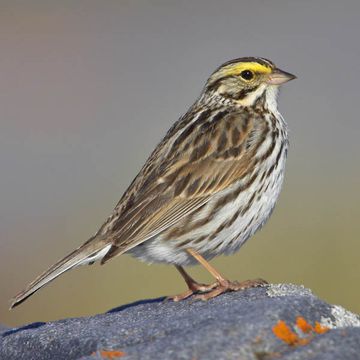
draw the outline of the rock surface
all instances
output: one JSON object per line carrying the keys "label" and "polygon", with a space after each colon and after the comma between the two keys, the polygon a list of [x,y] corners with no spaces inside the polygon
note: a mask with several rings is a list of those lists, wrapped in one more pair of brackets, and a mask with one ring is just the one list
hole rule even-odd
{"label": "rock surface", "polygon": [[0,334],[5,331],[9,329],[8,328],[1,324],[0,325]]}
{"label": "rock surface", "polygon": [[[46,323],[35,323],[19,328],[0,330],[0,359],[20,360],[71,359],[93,360],[108,358],[116,352],[104,354],[102,350],[120,351],[126,354],[120,358],[129,359],[238,359],[244,360],[291,359],[301,360],[303,359],[350,360],[360,359],[360,317],[340,307],[327,304],[312,294],[310,290],[294,285],[270,285],[262,288],[250,289],[235,293],[228,293],[206,302],[188,300],[177,303],[157,299],[141,301],[114,309],[105,314],[90,317],[69,319]],[[307,339],[307,344],[292,346],[275,336],[272,329],[280,320],[285,321],[294,332]],[[313,333],[304,335],[294,324],[299,315],[313,325],[317,321],[331,330],[323,334]]]}

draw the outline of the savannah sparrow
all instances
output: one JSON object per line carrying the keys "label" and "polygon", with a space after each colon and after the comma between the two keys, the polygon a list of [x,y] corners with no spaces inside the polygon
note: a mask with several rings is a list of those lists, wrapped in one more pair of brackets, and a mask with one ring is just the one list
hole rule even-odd
{"label": "savannah sparrow", "polygon": [[[278,86],[296,77],[277,68],[272,62],[263,58],[246,57],[233,60],[222,65],[210,76],[200,96],[185,114],[171,128],[155,149],[137,176],[126,191],[110,216],[93,237],[38,277],[14,298],[11,307],[18,305],[39,289],[66,271],[80,265],[91,264],[98,260],[103,264],[115,256],[128,253],[149,263],[166,263],[175,265],[187,283],[189,289],[184,293],[171,298],[181,300],[195,293],[197,298],[208,299],[227,291],[233,291],[264,284],[263,280],[246,281],[241,283],[227,281],[206,261],[218,255],[233,253],[266,222],[274,207],[282,185],[288,146],[287,126],[277,109]],[[201,263],[217,280],[211,285],[199,284],[186,273],[182,266]]]}

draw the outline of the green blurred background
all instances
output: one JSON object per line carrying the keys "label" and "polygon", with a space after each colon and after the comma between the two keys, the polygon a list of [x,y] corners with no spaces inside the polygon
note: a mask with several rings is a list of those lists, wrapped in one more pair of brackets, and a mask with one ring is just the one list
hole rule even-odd
{"label": "green blurred background", "polygon": [[[214,259],[214,265],[231,279],[265,278],[269,281],[303,284],[325,300],[360,313],[359,210],[360,141],[359,98],[360,23],[358,19],[360,1],[315,1],[215,0],[186,1],[152,0],[0,1],[0,243],[0,323],[13,326],[30,322],[93,314],[136,300],[181,292],[186,286],[172,266],[149,266],[127,256],[119,257],[105,266],[83,267],[66,274],[13,311],[8,311],[9,299],[44,269],[87,239],[108,215],[153,148],[171,125],[197,97],[208,75],[222,62],[240,56],[262,56],[273,60],[281,68],[297,75],[299,79],[284,86],[280,100],[280,109],[289,124],[291,141],[285,184],[277,208],[267,226],[255,236],[235,256]],[[200,281],[211,281],[209,275],[197,267],[190,270]]]}

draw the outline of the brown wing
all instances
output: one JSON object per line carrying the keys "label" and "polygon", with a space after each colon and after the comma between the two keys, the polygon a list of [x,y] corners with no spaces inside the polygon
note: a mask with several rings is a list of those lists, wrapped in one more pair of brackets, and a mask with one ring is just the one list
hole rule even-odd
{"label": "brown wing", "polygon": [[206,203],[212,195],[222,190],[251,172],[256,162],[254,152],[264,138],[264,134],[268,131],[266,123],[254,113],[219,111],[214,115],[207,110],[202,110],[196,120],[189,118],[184,118],[173,127],[155,150],[116,207],[112,215],[99,231],[100,235],[110,238],[113,244],[112,248],[104,258],[103,262],[116,255],[122,253],[155,236],[177,223],[181,219],[195,211]]}

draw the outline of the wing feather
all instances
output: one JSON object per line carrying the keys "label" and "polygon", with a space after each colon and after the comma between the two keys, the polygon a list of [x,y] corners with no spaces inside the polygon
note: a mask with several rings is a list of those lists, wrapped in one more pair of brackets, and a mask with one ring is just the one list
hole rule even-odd
{"label": "wing feather", "polygon": [[257,145],[253,138],[261,138],[261,134],[267,131],[260,122],[256,122],[256,116],[244,117],[244,113],[228,112],[220,118],[205,127],[203,122],[193,126],[193,131],[183,138],[183,142],[176,142],[176,148],[173,147],[177,134],[168,134],[158,146],[116,207],[113,214],[99,231],[112,237],[113,249],[105,256],[104,261],[116,255],[123,253],[145,241],[158,235],[198,209],[209,201],[211,196],[223,190],[249,173],[256,163],[254,152]]}

